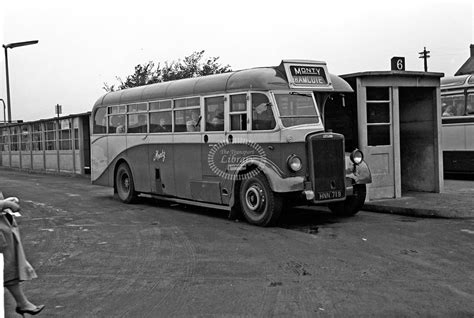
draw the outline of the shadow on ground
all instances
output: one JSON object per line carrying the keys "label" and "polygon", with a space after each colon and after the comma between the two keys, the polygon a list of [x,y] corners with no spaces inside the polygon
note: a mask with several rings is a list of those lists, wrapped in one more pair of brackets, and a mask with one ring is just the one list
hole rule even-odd
{"label": "shadow on ground", "polygon": [[[343,223],[348,221],[352,218],[343,218],[334,216],[326,207],[293,207],[291,208],[287,208],[283,211],[280,219],[276,227],[287,229],[294,230],[311,234],[317,234],[319,228],[333,224]],[[181,204],[145,197],[140,197],[137,203],[153,207],[158,207],[171,209],[177,212],[188,213],[195,215],[200,215],[206,217],[228,220],[228,212],[221,210],[202,207],[191,205]],[[247,223],[250,226],[242,216],[237,219],[237,222]]]}

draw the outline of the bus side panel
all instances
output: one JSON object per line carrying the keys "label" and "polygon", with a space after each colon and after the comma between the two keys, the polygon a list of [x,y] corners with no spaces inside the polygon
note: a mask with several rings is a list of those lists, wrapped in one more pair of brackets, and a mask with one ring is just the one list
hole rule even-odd
{"label": "bus side panel", "polygon": [[174,171],[175,158],[174,157],[172,141],[172,135],[167,135],[156,138],[152,138],[148,147],[149,172],[151,193],[162,195],[175,196],[176,194],[176,189]]}
{"label": "bus side panel", "polygon": [[474,151],[443,151],[443,159],[444,171],[447,173],[467,173],[474,174]]}
{"label": "bus side panel", "polygon": [[148,144],[143,141],[143,136],[139,135],[136,136],[132,135],[127,135],[127,146],[126,157],[129,163],[132,173],[134,182],[135,190],[138,192],[150,192],[149,160],[148,155]]}
{"label": "bus side panel", "polygon": [[91,180],[92,184],[107,186],[111,186],[108,182],[108,176],[106,171],[109,164],[108,159],[108,147],[107,138],[100,136],[96,137],[94,136],[91,140]]}
{"label": "bus side panel", "polygon": [[191,181],[202,180],[201,148],[201,134],[195,134],[191,135],[174,135],[174,147],[173,151],[174,165],[174,172],[176,188],[176,196],[181,198],[192,199],[191,192]]}
{"label": "bus side panel", "polygon": [[109,160],[108,165],[108,185],[113,187],[114,183],[114,169],[117,158],[125,152],[127,148],[126,138],[125,135],[115,135],[111,134],[106,138],[108,143],[107,145],[108,157]]}
{"label": "bus side panel", "polygon": [[[455,151],[456,150],[461,150],[468,149],[467,146],[466,123],[458,123],[456,124],[444,124],[442,130],[442,142],[444,151],[449,150]],[[474,123],[472,126],[474,131]]]}
{"label": "bus side panel", "polygon": [[[282,172],[284,177],[305,176],[307,173],[308,167],[305,160],[306,156],[306,147],[305,142],[297,142],[293,143],[279,143],[265,144],[261,146],[265,149],[266,156],[280,168]],[[299,156],[303,162],[303,166],[301,170],[297,172],[292,171],[288,166],[288,158],[293,155]]]}
{"label": "bus side panel", "polygon": [[468,122],[448,124],[443,124],[442,136],[444,171],[448,173],[474,173],[474,117],[472,122]]}
{"label": "bus side panel", "polygon": [[465,127],[466,145],[466,149],[473,151],[474,151],[474,117],[468,126],[467,124]]}

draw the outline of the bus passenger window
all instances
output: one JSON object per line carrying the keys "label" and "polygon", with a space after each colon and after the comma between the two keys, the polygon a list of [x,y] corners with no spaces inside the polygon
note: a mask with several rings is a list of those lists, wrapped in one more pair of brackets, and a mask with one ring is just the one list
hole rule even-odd
{"label": "bus passenger window", "polygon": [[125,115],[114,115],[109,117],[109,133],[125,133]]}
{"label": "bus passenger window", "polygon": [[469,115],[474,115],[474,94],[469,94],[468,96],[466,110],[466,114]]}
{"label": "bus passenger window", "polygon": [[230,96],[230,130],[236,131],[243,130],[247,130],[247,112],[246,114],[247,107],[246,102],[247,104],[247,98],[246,94],[239,94]]}
{"label": "bus passenger window", "polygon": [[200,130],[200,119],[199,110],[191,110],[189,116],[187,116],[186,126],[186,130],[189,132],[201,131]]}
{"label": "bus passenger window", "polygon": [[257,93],[252,93],[252,130],[270,130],[274,128],[276,123],[274,117],[273,110],[270,108],[272,107],[266,95]]}
{"label": "bus passenger window", "polygon": [[167,111],[168,112],[162,112],[150,113],[150,132],[171,132],[171,112]]}
{"label": "bus passenger window", "polygon": [[165,101],[160,101],[150,102],[149,106],[151,111],[154,110],[171,109],[172,104],[171,100],[163,100]]}
{"label": "bus passenger window", "polygon": [[231,127],[230,130],[236,131],[240,131],[239,130],[243,131],[247,130],[247,115],[245,114],[231,114],[230,117],[230,123]]}
{"label": "bus passenger window", "polygon": [[147,131],[147,115],[145,114],[131,114],[129,115],[128,116],[128,127],[127,132],[130,133],[146,133]]}
{"label": "bus passenger window", "polygon": [[441,100],[442,100],[442,117],[461,116],[465,115],[465,100],[464,95],[452,95],[450,96],[443,96]]}
{"label": "bus passenger window", "polygon": [[215,97],[205,98],[205,114],[206,122],[205,131],[224,131],[224,97],[222,96]]}
{"label": "bus passenger window", "polygon": [[179,110],[174,111],[174,131],[177,132],[200,132],[200,109],[196,108],[195,109]]}
{"label": "bus passenger window", "polygon": [[106,108],[98,108],[95,113],[94,116],[93,133],[96,134],[101,134],[106,133]]}
{"label": "bus passenger window", "polygon": [[147,109],[147,105],[146,103],[143,103],[139,104],[133,104],[127,105],[128,107],[128,111],[131,112],[146,111]]}

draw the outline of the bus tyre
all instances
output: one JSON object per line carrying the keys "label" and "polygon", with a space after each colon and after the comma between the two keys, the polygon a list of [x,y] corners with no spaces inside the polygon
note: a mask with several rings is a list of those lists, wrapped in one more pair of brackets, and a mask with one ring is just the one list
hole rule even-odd
{"label": "bus tyre", "polygon": [[351,196],[347,197],[345,201],[333,203],[328,204],[329,209],[337,216],[346,217],[352,216],[356,214],[363,206],[365,201],[366,195],[366,184],[358,184],[353,186],[354,194]]}
{"label": "bus tyre", "polygon": [[136,197],[133,178],[131,171],[129,167],[126,163],[121,163],[116,172],[115,179],[115,183],[118,197],[122,202],[127,203],[132,203],[135,201]]}
{"label": "bus tyre", "polygon": [[266,178],[261,174],[250,178],[243,181],[240,188],[240,195],[239,195],[242,212],[245,218],[249,223],[260,226],[270,226],[275,224],[280,216],[282,208],[282,200],[280,196],[272,191]]}

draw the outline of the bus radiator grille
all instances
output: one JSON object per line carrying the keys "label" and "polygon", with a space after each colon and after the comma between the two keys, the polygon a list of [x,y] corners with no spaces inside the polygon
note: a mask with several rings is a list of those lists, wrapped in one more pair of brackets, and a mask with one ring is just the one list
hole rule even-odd
{"label": "bus radiator grille", "polygon": [[311,175],[316,201],[329,201],[345,197],[345,163],[344,140],[341,135],[325,133],[311,136],[309,142],[309,152],[311,163]]}

